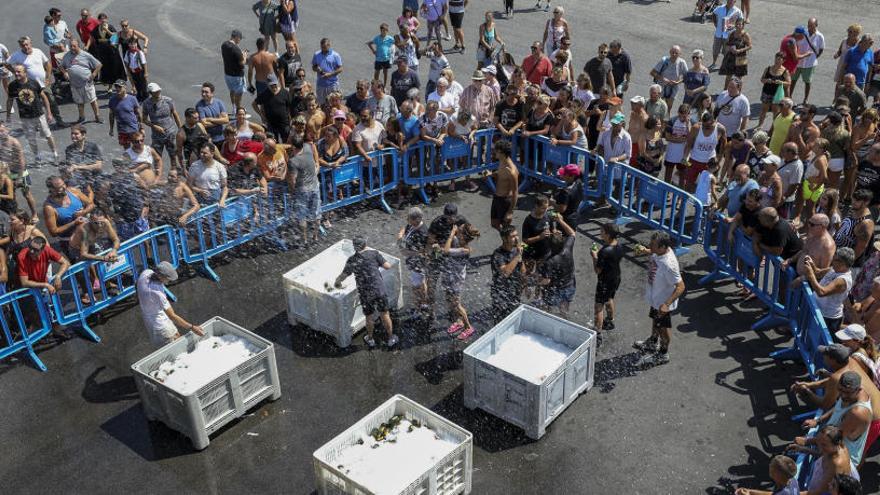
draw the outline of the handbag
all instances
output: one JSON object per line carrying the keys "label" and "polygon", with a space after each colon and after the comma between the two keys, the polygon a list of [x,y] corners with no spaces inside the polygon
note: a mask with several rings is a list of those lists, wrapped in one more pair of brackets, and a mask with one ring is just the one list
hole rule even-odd
{"label": "handbag", "polygon": [[720,114],[723,110],[725,108],[729,106],[736,97],[730,97],[725,103],[714,110],[713,113],[714,118],[717,119]]}
{"label": "handbag", "polygon": [[785,96],[785,92],[784,87],[782,84],[778,84],[772,102],[774,104],[778,104]]}
{"label": "handbag", "polygon": [[668,57],[664,57],[664,59],[663,63],[660,68],[657,72],[658,76],[653,78],[653,82],[656,84],[660,84],[662,79],[662,74],[663,72],[667,67],[669,63],[669,59]]}

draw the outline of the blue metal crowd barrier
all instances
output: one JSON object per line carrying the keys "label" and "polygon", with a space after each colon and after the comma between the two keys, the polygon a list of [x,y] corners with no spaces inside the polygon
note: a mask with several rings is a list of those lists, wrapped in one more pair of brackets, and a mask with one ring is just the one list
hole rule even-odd
{"label": "blue metal crowd barrier", "polygon": [[[498,164],[492,155],[492,144],[497,135],[495,129],[483,129],[474,133],[473,142],[455,137],[446,137],[442,145],[438,147],[428,142],[421,141],[407,148],[402,161],[402,175],[404,184],[418,188],[423,201],[428,204],[430,200],[424,189],[426,185],[448,180],[453,180],[475,174],[479,174],[497,169]],[[494,193],[495,186],[491,178],[487,176],[487,184]]]}
{"label": "blue metal crowd barrier", "polygon": [[37,356],[34,348],[35,344],[52,332],[52,320],[42,292],[35,288],[28,288],[5,293],[0,298],[0,323],[5,341],[0,349],[0,360],[25,350],[28,356],[36,367],[42,371],[47,371],[47,367]]}
{"label": "blue metal crowd barrier", "polygon": [[654,229],[667,233],[679,243],[678,254],[685,254],[688,250],[686,246],[700,243],[703,227],[703,205],[696,197],[658,178],[625,164],[613,162],[607,164],[604,169],[606,193],[609,202],[618,212],[619,216],[616,223],[623,224],[635,219]]}
{"label": "blue metal crowd barrier", "polygon": [[179,265],[179,256],[174,229],[169,226],[160,226],[120,243],[116,262],[84,261],[72,265],[62,276],[62,289],[51,296],[53,315],[56,322],[63,325],[77,325],[85,336],[95,342],[100,342],[101,338],[94,333],[87,322],[88,318],[135,294],[137,278],[142,271],[163,261],[169,261],[176,269]]}
{"label": "blue metal crowd barrier", "polygon": [[759,255],[754,252],[752,240],[739,229],[734,232],[731,239],[729,235],[729,225],[721,214],[717,212],[706,219],[704,237],[704,250],[715,265],[714,271],[700,279],[699,284],[704,285],[723,278],[732,277],[753,293],[769,310],[769,314],[751,326],[754,331],[788,324],[791,294],[787,290],[794,278],[794,272],[790,267],[784,268],[780,257],[763,253]]}
{"label": "blue metal crowd barrier", "polygon": [[370,163],[365,163],[363,156],[357,155],[348,158],[341,166],[333,168],[322,167],[319,173],[321,204],[321,211],[326,212],[346,206],[366,201],[373,198],[378,199],[380,205],[386,212],[391,213],[391,209],[384,198],[386,193],[398,187],[399,177],[399,151],[391,147],[381,150],[377,150],[369,153]]}
{"label": "blue metal crowd barrier", "polygon": [[202,269],[208,277],[217,282],[220,278],[210,265],[209,259],[261,236],[275,242],[280,248],[285,249],[286,245],[276,232],[291,216],[291,208],[289,194],[286,183],[270,182],[266,195],[256,194],[235,197],[228,200],[222,208],[219,204],[214,204],[201,209],[187,221],[186,225],[178,228],[177,233],[181,256],[187,264],[200,264]]}
{"label": "blue metal crowd barrier", "polygon": [[815,294],[806,282],[801,282],[801,286],[793,286],[789,293],[789,316],[790,326],[794,339],[792,347],[773,353],[771,356],[777,359],[800,359],[805,365],[811,377],[817,378],[816,371],[824,366],[823,355],[818,350],[819,346],[832,344],[833,340],[817,305]]}
{"label": "blue metal crowd barrier", "polygon": [[561,146],[551,144],[550,139],[544,136],[531,136],[527,138],[517,134],[512,140],[514,150],[513,155],[523,179],[520,184],[520,191],[527,191],[531,186],[532,182],[544,183],[555,187],[563,187],[567,184],[556,174],[559,168],[568,164],[578,164],[583,173],[583,201],[579,207],[579,211],[593,204],[593,200],[605,196],[606,190],[607,167],[603,158],[583,148],[576,146]]}

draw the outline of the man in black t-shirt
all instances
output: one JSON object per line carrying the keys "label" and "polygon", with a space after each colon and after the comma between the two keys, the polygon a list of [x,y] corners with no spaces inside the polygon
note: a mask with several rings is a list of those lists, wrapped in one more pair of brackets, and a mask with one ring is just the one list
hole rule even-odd
{"label": "man in black t-shirt", "polygon": [[557,189],[554,195],[555,209],[557,213],[563,217],[566,223],[573,227],[576,227],[579,219],[578,210],[583,199],[583,183],[581,179],[581,170],[577,164],[569,164],[559,168],[557,173],[565,182],[567,186]]}
{"label": "man in black t-shirt", "polygon": [[595,292],[594,321],[594,328],[597,333],[597,342],[601,345],[601,331],[614,329],[614,297],[621,281],[620,262],[624,254],[623,248],[618,244],[619,230],[615,224],[609,222],[602,225],[602,247],[594,244],[590,251],[593,262],[594,271],[597,275],[597,280]]}
{"label": "man in black t-shirt", "polygon": [[505,99],[497,104],[495,110],[495,127],[504,136],[510,136],[525,124],[525,106],[519,99],[517,89],[511,86],[506,89]]}
{"label": "man in black t-shirt", "polygon": [[405,260],[405,264],[410,274],[410,286],[415,296],[416,310],[425,311],[430,307],[426,297],[426,259],[425,252],[428,236],[428,229],[423,220],[424,216],[422,210],[417,207],[411,207],[408,213],[406,225],[399,232],[397,238],[398,247]]}
{"label": "man in black t-shirt", "polygon": [[393,329],[389,311],[389,304],[385,292],[384,283],[379,268],[389,270],[391,266],[378,251],[367,249],[366,242],[362,237],[355,237],[352,242],[355,252],[346,262],[342,273],[335,279],[334,286],[338,289],[342,289],[342,281],[351,275],[355,276],[355,281],[366,322],[366,333],[364,340],[368,347],[373,348],[376,344],[373,335],[373,315],[378,312],[387,333],[388,339],[385,345],[392,347],[397,344],[399,340],[397,336],[393,334]]}
{"label": "man in black t-shirt", "polygon": [[575,232],[562,218],[557,218],[557,224],[560,229],[551,238],[551,250],[552,254],[538,270],[539,276],[539,284],[544,287],[543,302],[549,309],[558,305],[560,316],[565,318],[576,291],[575,267],[573,250],[576,237]]}
{"label": "man in black t-shirt", "polygon": [[539,263],[544,261],[550,254],[550,238],[555,228],[555,223],[548,214],[549,202],[548,198],[540,196],[536,198],[534,208],[524,220],[522,226],[523,241],[528,246],[523,254],[527,264],[531,265],[529,271],[531,272],[534,266]]}
{"label": "man in black t-shirt", "polygon": [[238,30],[231,31],[231,38],[221,45],[221,53],[223,62],[225,81],[230,93],[230,100],[234,110],[241,106],[241,98],[245,89],[246,84],[245,75],[245,66],[248,55],[248,49],[242,49],[239,45],[242,39],[242,33]]}
{"label": "man in black t-shirt", "polygon": [[492,304],[492,315],[496,325],[513,311],[520,303],[520,299],[525,279],[525,271],[519,237],[515,227],[509,225],[501,227],[500,233],[503,244],[494,251],[491,258],[492,282],[490,293]]}
{"label": "man in black t-shirt", "polygon": [[58,155],[54,139],[51,134],[49,124],[53,123],[54,119],[46,92],[39,82],[28,78],[25,67],[21,65],[14,65],[14,71],[15,79],[8,85],[7,98],[6,121],[10,121],[13,100],[17,104],[19,117],[32,153],[36,155],[38,150],[36,137],[38,131],[45,138],[56,160]]}
{"label": "man in black t-shirt", "polygon": [[428,311],[429,320],[433,318],[433,307],[435,290],[444,264],[442,252],[429,252],[428,249],[435,244],[443,244],[449,237],[454,225],[462,226],[468,222],[466,218],[458,214],[458,207],[453,203],[449,203],[444,206],[443,215],[434,219],[428,229],[428,236],[424,246],[424,254],[428,261],[425,266],[426,284],[426,301],[429,306]]}
{"label": "man in black t-shirt", "polygon": [[792,257],[803,249],[803,242],[794,228],[789,221],[780,218],[775,208],[771,207],[764,207],[758,213],[759,226],[756,230],[753,239],[754,252],[759,256],[764,252],[787,259]]}
{"label": "man in black t-shirt", "polygon": [[71,138],[72,144],[65,148],[65,160],[75,180],[79,183],[85,184],[93,190],[97,189],[97,181],[103,166],[102,153],[100,148],[97,144],[86,139],[86,127],[77,124],[71,127]]}
{"label": "man in black t-shirt", "polygon": [[276,138],[279,143],[285,143],[290,133],[291,97],[289,92],[279,84],[279,80],[274,73],[270,73],[267,77],[266,81],[269,89],[259,94],[253,103],[254,110],[259,113],[267,127],[267,131]]}
{"label": "man in black t-shirt", "polygon": [[278,72],[280,75],[280,81],[283,87],[289,88],[297,79],[296,74],[297,70],[303,66],[301,57],[299,53],[297,44],[293,39],[286,41],[286,52],[279,57],[277,62]]}
{"label": "man in black t-shirt", "polygon": [[873,194],[873,200],[871,206],[880,202],[880,143],[875,143],[870,148],[865,159],[858,164],[857,180],[856,189],[865,189],[870,190]]}
{"label": "man in black t-shirt", "polygon": [[597,56],[589,60],[585,65],[583,70],[590,78],[594,94],[606,86],[611,91],[611,95],[614,96],[616,90],[614,77],[612,72],[613,68],[611,61],[607,57],[609,49],[607,44],[603,43],[598,46]]}
{"label": "man in black t-shirt", "polygon": [[420,82],[418,74],[409,68],[408,60],[404,56],[397,59],[397,70],[391,73],[391,95],[395,100],[399,107],[407,98],[407,92],[411,89],[416,88],[420,88]]}

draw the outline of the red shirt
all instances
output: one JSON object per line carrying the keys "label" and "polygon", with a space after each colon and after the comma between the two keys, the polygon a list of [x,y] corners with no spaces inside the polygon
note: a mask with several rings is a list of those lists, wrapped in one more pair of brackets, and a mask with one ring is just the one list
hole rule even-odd
{"label": "red shirt", "polygon": [[263,151],[263,144],[256,141],[245,139],[239,139],[234,150],[229,150],[228,146],[224,143],[221,147],[221,155],[232,165],[236,164],[242,160],[245,153],[251,152],[258,155]]}
{"label": "red shirt", "polygon": [[96,18],[90,17],[84,22],[81,18],[76,24],[76,29],[79,35],[81,40],[85,45],[91,37],[91,33],[100,23]]}
{"label": "red shirt", "polygon": [[523,60],[522,67],[527,80],[532,84],[541,85],[544,79],[551,76],[553,67],[552,63],[549,58],[543,56],[536,62],[532,56],[528,56]]}
{"label": "red shirt", "polygon": [[792,35],[788,35],[782,39],[780,46],[780,50],[785,56],[784,60],[782,65],[787,69],[790,74],[794,74],[796,70],[799,61],[797,57],[797,48],[796,41]]}
{"label": "red shirt", "polygon": [[56,251],[48,245],[46,245],[36,260],[29,255],[29,248],[24,248],[17,254],[18,273],[19,277],[26,276],[31,282],[47,283],[47,273],[50,262],[60,262],[62,258],[61,254]]}

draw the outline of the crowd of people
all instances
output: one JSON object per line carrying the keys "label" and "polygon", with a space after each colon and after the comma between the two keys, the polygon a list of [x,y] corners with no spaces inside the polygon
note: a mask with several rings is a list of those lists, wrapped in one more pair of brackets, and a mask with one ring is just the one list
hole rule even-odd
{"label": "crowd of people", "polygon": [[[198,100],[182,109],[150,76],[150,38],[129,23],[83,9],[72,30],[56,7],[44,19],[42,50],[28,36],[19,37],[17,51],[0,45],[0,71],[7,124],[0,122],[0,241],[0,278],[9,288],[34,287],[55,291],[62,273],[76,260],[114,261],[120,243],[160,224],[184,225],[203,205],[224,204],[234,195],[265,194],[274,182],[291,190],[301,244],[317,242],[319,227],[331,228],[329,215],[321,215],[322,175],[353,158],[390,147],[405,152],[420,143],[438,147],[451,138],[473,142],[476,130],[496,129],[494,189],[489,218],[501,244],[491,255],[492,317],[498,322],[523,300],[566,316],[576,293],[574,245],[584,182],[595,172],[573,163],[555,170],[565,185],[533,199],[532,209],[518,230],[512,223],[520,182],[514,140],[545,135],[553,146],[577,146],[612,162],[622,162],[693,194],[707,208],[724,216],[732,239],[738,228],[752,239],[755,252],[779,255],[813,290],[826,325],[840,343],[823,350],[834,373],[820,382],[794,384],[799,396],[819,400],[829,412],[819,436],[798,440],[796,449],[819,448],[811,492],[847,493],[864,449],[880,432],[880,363],[874,341],[880,337],[880,245],[874,242],[875,208],[880,202],[880,51],[858,23],[848,27],[846,37],[828,49],[816,17],[782,34],[775,54],[754,53],[747,1],[724,0],[710,12],[714,28],[710,50],[692,50],[689,62],[676,44],[652,66],[637,69],[653,79],[647,95],[631,94],[630,81],[637,70],[619,38],[602,42],[579,70],[572,30],[563,6],[534,6],[551,14],[523,59],[515,58],[491,12],[483,13],[476,40],[468,40],[462,28],[468,0],[404,0],[401,15],[381,24],[366,44],[375,61],[370,79],[354,77],[354,92],[345,92],[343,55],[327,37],[305,61],[297,35],[301,12],[297,0],[260,0],[252,6],[259,33],[253,54],[243,47],[243,33],[236,28],[220,48],[228,107],[214,82],[202,83]],[[411,207],[397,240],[407,268],[416,313],[433,321],[435,290],[441,285],[450,321],[448,333],[466,341],[476,332],[462,296],[472,242],[482,234],[449,203],[441,216],[428,223],[419,207]],[[685,288],[671,238],[658,232],[650,239],[646,297],[652,322],[652,335],[634,343],[649,364],[668,363],[672,315]],[[599,243],[590,250],[596,281],[593,327],[598,333],[614,329],[614,297],[621,280],[619,230],[605,223]],[[377,273],[385,261],[370,254],[357,238],[357,253],[340,277],[355,274],[365,312],[379,313],[392,347],[397,341]],[[38,137],[45,140],[57,169],[47,180],[48,195],[38,210],[27,167],[40,164]],[[148,273],[160,334],[174,338],[170,321],[194,327],[177,316],[160,318],[167,305],[157,285],[177,277],[165,268]],[[87,134],[86,106],[97,125],[105,125],[97,102],[101,84],[109,97],[106,129],[120,148],[103,151]],[[818,64],[836,63],[832,95],[812,91]],[[759,73],[761,114],[755,120],[742,81]],[[448,59],[471,48],[475,70],[457,78]],[[781,490],[789,483],[791,466],[785,459],[773,459],[770,474]],[[57,105],[65,97],[77,106],[78,121],[65,124]],[[69,126],[71,144],[60,151],[52,133]],[[9,131],[14,114],[31,153]],[[401,184],[395,207],[411,202],[411,192]],[[61,263],[52,283],[46,275],[49,262]],[[365,342],[375,347],[371,317]],[[468,176],[463,186],[472,192],[480,186]],[[504,2],[506,17],[514,16],[513,0]],[[831,104],[822,118],[816,100]],[[845,449],[852,464],[839,460]]]}

